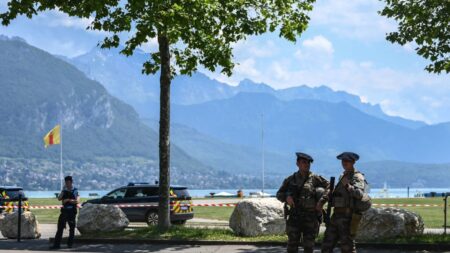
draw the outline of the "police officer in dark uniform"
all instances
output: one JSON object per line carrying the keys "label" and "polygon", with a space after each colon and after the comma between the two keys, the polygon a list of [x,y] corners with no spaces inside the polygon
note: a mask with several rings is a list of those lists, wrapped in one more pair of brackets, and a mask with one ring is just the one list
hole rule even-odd
{"label": "police officer in dark uniform", "polygon": [[301,240],[305,253],[312,253],[316,238],[319,232],[320,218],[322,214],[323,205],[327,200],[327,192],[329,189],[329,182],[322,177],[311,172],[309,168],[314,159],[306,153],[296,153],[298,171],[292,175],[285,179],[277,193],[277,199],[285,203],[286,232],[288,237],[287,253],[297,253]]}
{"label": "police officer in dark uniform", "polygon": [[60,215],[58,220],[57,231],[55,237],[54,244],[50,249],[59,249],[60,247],[63,231],[66,226],[66,222],[69,226],[69,237],[67,243],[68,248],[72,248],[74,238],[76,223],[77,205],[80,201],[80,200],[77,188],[73,187],[73,180],[71,176],[65,176],[65,186],[62,190],[58,196],[58,200],[62,202],[62,206]]}

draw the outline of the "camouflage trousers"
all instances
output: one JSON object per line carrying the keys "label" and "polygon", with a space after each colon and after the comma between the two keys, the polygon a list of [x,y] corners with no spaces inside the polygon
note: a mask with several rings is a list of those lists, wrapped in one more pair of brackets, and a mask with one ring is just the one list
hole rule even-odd
{"label": "camouflage trousers", "polygon": [[315,242],[319,229],[319,223],[318,218],[316,212],[305,212],[298,215],[294,215],[290,216],[286,223],[286,232],[288,236],[287,253],[297,253],[301,240],[305,253],[312,253]]}
{"label": "camouflage trousers", "polygon": [[339,240],[341,247],[341,253],[356,253],[355,243],[351,234],[351,226],[352,214],[343,214],[335,213],[331,218],[330,225],[327,227],[322,245],[322,253],[331,253]]}

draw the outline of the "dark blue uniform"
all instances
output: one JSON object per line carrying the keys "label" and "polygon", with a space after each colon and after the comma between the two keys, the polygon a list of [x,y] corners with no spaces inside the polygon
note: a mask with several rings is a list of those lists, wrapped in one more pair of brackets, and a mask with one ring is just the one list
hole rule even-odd
{"label": "dark blue uniform", "polygon": [[[72,247],[75,231],[76,223],[77,205],[75,204],[65,203],[61,209],[61,213],[59,217],[58,222],[57,231],[55,236],[54,247],[59,248],[61,243],[62,235],[67,223],[69,226],[69,237],[67,243],[68,247]],[[68,199],[72,199],[76,200],[79,197],[77,188],[73,188],[72,190],[63,189],[63,195],[62,199],[64,204],[64,200]]]}

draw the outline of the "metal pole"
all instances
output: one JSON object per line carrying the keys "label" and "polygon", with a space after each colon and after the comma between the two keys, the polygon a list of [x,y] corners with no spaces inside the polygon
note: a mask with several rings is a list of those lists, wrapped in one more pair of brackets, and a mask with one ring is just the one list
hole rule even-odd
{"label": "metal pole", "polygon": [[407,190],[407,198],[411,197],[410,196],[410,188],[408,185]]}
{"label": "metal pole", "polygon": [[60,124],[60,191],[63,187],[63,162],[62,158],[63,146],[63,136],[62,121]]}
{"label": "metal pole", "polygon": [[444,235],[448,234],[447,233],[447,207],[448,201],[447,203],[448,198],[448,194],[446,193],[444,200]]}
{"label": "metal pole", "polygon": [[18,230],[17,241],[20,242],[21,240],[21,223],[22,207],[22,194],[19,194],[18,212]]}
{"label": "metal pole", "polygon": [[264,142],[264,114],[262,114],[261,117],[261,124],[262,132],[261,130],[262,146],[262,197],[264,197],[264,193],[265,179],[265,159]]}

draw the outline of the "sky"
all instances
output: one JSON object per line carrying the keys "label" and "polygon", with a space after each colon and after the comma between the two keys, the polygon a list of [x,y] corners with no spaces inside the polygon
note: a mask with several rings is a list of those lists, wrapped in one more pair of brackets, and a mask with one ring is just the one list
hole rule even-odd
{"label": "sky", "polygon": [[[335,90],[342,90],[359,96],[363,102],[379,104],[387,114],[423,121],[432,124],[450,121],[450,74],[430,74],[424,70],[428,62],[416,54],[414,45],[410,44],[403,46],[392,44],[385,39],[385,34],[396,29],[396,23],[378,15],[377,11],[382,10],[383,2],[376,0],[320,0],[315,4],[308,30],[294,43],[280,39],[276,33],[249,38],[234,45],[234,59],[237,64],[231,77],[227,77],[217,72],[212,73],[200,68],[200,71],[215,79],[233,85],[246,78],[267,84],[277,89],[303,85],[314,87],[325,85]],[[95,47],[105,34],[97,31],[91,31],[84,29],[90,24],[88,19],[71,18],[64,14],[54,11],[42,13],[31,20],[22,17],[14,21],[9,27],[0,26],[0,34],[22,37],[30,44],[54,54],[72,57],[85,53]],[[147,51],[157,50],[157,41],[153,40],[142,48]],[[5,1],[0,1],[0,13],[5,10]]]}

